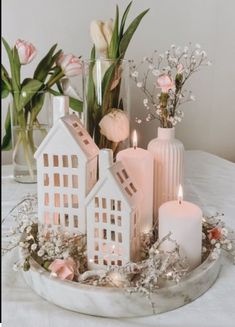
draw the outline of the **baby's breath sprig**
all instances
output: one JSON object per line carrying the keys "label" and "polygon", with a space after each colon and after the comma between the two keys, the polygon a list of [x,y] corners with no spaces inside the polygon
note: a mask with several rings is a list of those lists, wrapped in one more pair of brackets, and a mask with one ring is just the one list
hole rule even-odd
{"label": "baby's breath sprig", "polygon": [[[170,128],[174,126],[181,121],[184,115],[183,111],[178,108],[186,102],[195,101],[195,97],[190,90],[186,90],[185,86],[187,82],[193,74],[200,70],[201,66],[208,66],[212,64],[208,59],[205,51],[201,49],[201,45],[197,44],[192,48],[191,42],[188,46],[181,47],[177,47],[173,44],[165,53],[158,53],[157,49],[150,57],[144,57],[138,66],[133,60],[130,63],[131,70],[130,77],[145,96],[143,100],[143,105],[147,112],[145,120],[148,121],[155,119],[159,119],[161,127]],[[141,123],[143,119],[136,117],[136,122]]]}

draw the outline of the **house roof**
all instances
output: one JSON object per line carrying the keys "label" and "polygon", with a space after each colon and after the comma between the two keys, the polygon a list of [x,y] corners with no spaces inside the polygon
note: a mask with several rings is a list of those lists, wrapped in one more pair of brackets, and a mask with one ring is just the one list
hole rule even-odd
{"label": "house roof", "polygon": [[34,157],[37,159],[50,140],[58,129],[65,128],[68,133],[73,139],[80,148],[84,154],[89,160],[99,154],[99,149],[96,145],[87,131],[76,114],[71,114],[60,118],[58,120],[50,130],[46,137],[44,139],[35,153]]}
{"label": "house roof", "polygon": [[129,172],[121,161],[117,161],[119,162],[114,163],[111,167],[107,169],[107,173],[102,177],[99,180],[93,188],[88,195],[86,199],[86,205],[95,197],[98,192],[102,187],[107,180],[109,179],[113,180],[115,184],[119,190],[122,194],[130,208],[134,208],[143,198],[143,194],[140,188],[133,182],[133,178],[131,177],[131,173]]}

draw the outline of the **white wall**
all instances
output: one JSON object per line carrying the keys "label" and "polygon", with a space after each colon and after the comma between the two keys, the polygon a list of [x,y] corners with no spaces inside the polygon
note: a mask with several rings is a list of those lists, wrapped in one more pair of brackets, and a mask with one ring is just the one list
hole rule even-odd
{"label": "white wall", "polygon": [[[146,55],[150,55],[154,49],[164,50],[172,44],[183,45],[188,42],[199,43],[204,47],[213,63],[213,66],[205,69],[199,74],[194,76],[191,86],[198,101],[185,105],[185,119],[177,128],[177,137],[183,141],[186,149],[201,149],[213,153],[230,160],[235,161],[235,21],[234,17],[235,9],[235,0],[230,0],[134,0],[130,17],[134,18],[139,12],[147,8],[151,8],[150,12],[145,17],[130,46],[126,57],[133,58],[137,61]],[[59,0],[38,1],[34,0],[2,0],[2,34],[12,45],[17,38],[28,40],[38,47],[39,53],[37,59],[24,69],[26,76],[32,73],[36,63],[53,43],[57,42],[64,51],[88,57],[91,46],[89,34],[89,24],[92,19],[107,19],[114,16],[115,6],[117,2],[122,10],[128,4],[129,0],[69,0],[65,1]],[[146,145],[150,139],[156,136],[156,121],[140,126],[142,147]],[[141,112],[142,107],[136,95],[136,89],[132,89],[132,111]],[[3,162],[10,162],[10,154],[3,153]],[[4,52],[3,61],[5,65],[7,60]],[[7,102],[3,102],[3,112]]]}

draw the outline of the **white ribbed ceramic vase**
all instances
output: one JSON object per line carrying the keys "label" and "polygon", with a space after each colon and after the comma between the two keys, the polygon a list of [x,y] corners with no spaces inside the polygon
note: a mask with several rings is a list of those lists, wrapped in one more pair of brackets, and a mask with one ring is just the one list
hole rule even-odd
{"label": "white ribbed ceramic vase", "polygon": [[183,170],[184,148],[183,144],[179,140],[175,139],[175,128],[162,128],[158,127],[158,137],[152,140],[148,145],[148,150],[153,154],[154,158],[154,219],[156,220],[158,216],[158,209],[164,202],[174,200],[177,198],[178,189],[180,184],[183,185]]}

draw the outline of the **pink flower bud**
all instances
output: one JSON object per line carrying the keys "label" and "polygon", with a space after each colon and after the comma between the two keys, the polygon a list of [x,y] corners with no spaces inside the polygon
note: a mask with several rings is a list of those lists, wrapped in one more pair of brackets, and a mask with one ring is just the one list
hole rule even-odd
{"label": "pink flower bud", "polygon": [[71,258],[67,258],[69,259],[56,259],[52,262],[48,268],[52,273],[58,275],[56,276],[62,280],[68,279],[66,280],[73,280],[75,271],[76,265],[73,259]]}
{"label": "pink flower bud", "polygon": [[57,62],[57,65],[59,65],[67,77],[71,77],[73,76],[80,75],[82,72],[82,64],[79,58],[71,54],[68,54],[66,55],[62,53],[59,58]]}
{"label": "pink flower bud", "polygon": [[158,85],[161,89],[163,93],[169,93],[167,92],[171,89],[175,89],[173,88],[175,87],[174,82],[169,76],[164,74],[165,75],[161,75],[157,80],[157,87]]}
{"label": "pink flower bud", "polygon": [[18,52],[20,63],[23,65],[29,64],[34,58],[36,56],[37,52],[36,48],[30,43],[26,41],[18,39],[15,45]]}

